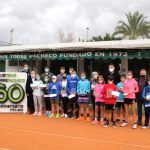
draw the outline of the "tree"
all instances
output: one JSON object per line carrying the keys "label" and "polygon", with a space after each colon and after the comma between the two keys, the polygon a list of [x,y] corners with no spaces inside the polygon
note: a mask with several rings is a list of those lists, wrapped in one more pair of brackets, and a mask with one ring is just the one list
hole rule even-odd
{"label": "tree", "polygon": [[113,35],[115,36],[117,35],[121,35],[123,40],[125,38],[132,39],[136,39],[140,37],[145,38],[150,38],[150,21],[147,20],[147,16],[144,16],[144,14],[140,14],[137,10],[136,12],[132,13],[134,14],[130,13],[126,14],[127,20],[128,22],[127,23],[123,21],[120,20],[118,23],[118,25],[115,29],[115,31]]}
{"label": "tree", "polygon": [[119,38],[115,38],[114,36],[107,33],[106,34],[103,38],[101,35],[96,37],[97,36],[93,36],[91,40],[90,39],[91,42],[96,41],[108,41],[117,40],[121,40],[121,38],[117,37]]}
{"label": "tree", "polygon": [[69,32],[66,36],[64,32],[60,31],[58,31],[58,41],[62,43],[65,42],[70,42],[74,41],[75,37],[74,39],[74,34],[71,32]]}

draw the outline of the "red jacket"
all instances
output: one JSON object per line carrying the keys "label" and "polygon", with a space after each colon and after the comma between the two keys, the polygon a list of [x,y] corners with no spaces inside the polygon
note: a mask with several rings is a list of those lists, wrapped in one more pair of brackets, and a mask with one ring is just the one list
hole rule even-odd
{"label": "red jacket", "polygon": [[112,95],[111,96],[112,91],[117,91],[117,88],[115,84],[114,83],[112,84],[105,84],[104,87],[104,92],[105,104],[116,104],[117,98],[118,97],[116,97]]}

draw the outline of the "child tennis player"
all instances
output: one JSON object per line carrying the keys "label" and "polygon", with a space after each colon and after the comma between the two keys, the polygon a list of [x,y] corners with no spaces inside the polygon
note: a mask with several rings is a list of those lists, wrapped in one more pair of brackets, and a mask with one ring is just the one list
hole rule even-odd
{"label": "child tennis player", "polygon": [[104,125],[104,107],[105,103],[104,92],[104,80],[103,76],[99,75],[101,76],[98,76],[98,80],[95,87],[94,91],[95,101],[95,118],[93,122],[91,123],[93,124],[97,124],[98,122],[98,111],[100,108],[101,116],[100,122],[103,127]]}
{"label": "child tennis player", "polygon": [[86,121],[88,122],[90,121],[89,110],[89,101],[90,85],[90,81],[86,79],[86,73],[84,72],[81,73],[81,78],[78,83],[77,86],[78,102],[79,103],[80,117],[76,120],[84,120],[84,108],[86,111]]}

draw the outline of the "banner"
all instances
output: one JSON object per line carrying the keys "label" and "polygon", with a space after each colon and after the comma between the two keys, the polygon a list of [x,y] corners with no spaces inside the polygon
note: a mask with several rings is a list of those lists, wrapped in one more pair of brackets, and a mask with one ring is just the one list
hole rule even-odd
{"label": "banner", "polygon": [[75,51],[71,50],[73,51],[62,52],[64,51],[49,52],[33,53],[31,52],[27,53],[23,53],[5,54],[0,54],[0,60],[43,60],[41,59],[50,60],[54,60],[59,59],[57,60],[67,59],[65,60],[74,59],[84,58],[89,59],[107,59],[109,58],[114,59],[118,58],[122,59],[123,58],[127,58],[131,59],[136,58],[140,59],[143,58],[150,58],[150,50],[110,50],[92,51]]}
{"label": "banner", "polygon": [[0,112],[5,113],[26,113],[27,111],[27,99],[25,91],[25,88],[27,79],[27,75],[26,73],[10,72],[0,72]]}

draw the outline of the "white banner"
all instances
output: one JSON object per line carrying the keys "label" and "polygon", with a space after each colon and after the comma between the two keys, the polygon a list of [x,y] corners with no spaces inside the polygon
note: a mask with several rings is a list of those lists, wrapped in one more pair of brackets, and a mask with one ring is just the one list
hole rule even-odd
{"label": "white banner", "polygon": [[26,83],[27,79],[27,75],[26,73],[14,72],[0,72],[0,112],[5,113],[26,113],[27,111],[27,98],[25,90]]}

